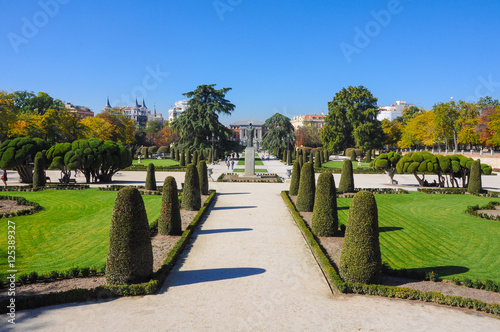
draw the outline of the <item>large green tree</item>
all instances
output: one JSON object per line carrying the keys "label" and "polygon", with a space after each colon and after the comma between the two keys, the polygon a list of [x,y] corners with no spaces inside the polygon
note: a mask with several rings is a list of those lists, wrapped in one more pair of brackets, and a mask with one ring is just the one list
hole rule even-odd
{"label": "large green tree", "polygon": [[232,89],[230,88],[215,89],[215,84],[201,85],[194,90],[183,94],[189,99],[186,110],[172,123],[172,129],[178,133],[180,137],[177,145],[180,149],[189,150],[209,148],[213,145],[207,138],[212,138],[212,133],[219,138],[215,144],[216,149],[224,151],[233,149],[234,142],[230,141],[231,131],[222,124],[219,120],[219,114],[230,115],[235,107],[230,101],[225,98],[226,93]]}
{"label": "large green tree", "polygon": [[0,146],[0,169],[15,169],[18,173],[20,177],[20,181],[23,183],[32,183],[33,179],[33,164],[36,153],[47,149],[48,145],[46,141],[38,138],[19,137],[19,138],[5,140]]}
{"label": "large green tree", "polygon": [[291,145],[295,139],[294,133],[294,129],[289,118],[279,113],[275,113],[275,114],[266,120],[264,125],[267,129],[267,132],[263,136],[261,144],[262,148],[270,151],[274,151],[276,149],[287,149],[287,137]]}
{"label": "large green tree", "polygon": [[325,125],[321,133],[324,148],[331,151],[339,152],[349,147],[358,147],[364,150],[372,149],[379,146],[383,138],[383,133],[380,121],[376,119],[378,114],[377,99],[373,96],[369,90],[362,86],[355,87],[349,86],[348,88],[344,88],[336,94],[332,101],[328,103],[329,113],[325,120]]}
{"label": "large green tree", "polygon": [[14,91],[15,97],[14,102],[15,106],[19,111],[24,112],[29,112],[36,113],[42,115],[49,109],[59,110],[64,108],[64,105],[62,101],[58,99],[55,99],[48,94],[44,92],[40,92],[35,95],[32,90],[31,92],[25,91]]}

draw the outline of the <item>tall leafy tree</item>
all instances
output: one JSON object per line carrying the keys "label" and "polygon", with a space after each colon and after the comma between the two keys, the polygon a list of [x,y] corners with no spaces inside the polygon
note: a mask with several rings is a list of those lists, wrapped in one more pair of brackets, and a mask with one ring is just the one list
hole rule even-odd
{"label": "tall leafy tree", "polygon": [[34,160],[36,153],[47,149],[48,147],[47,141],[37,138],[17,137],[19,138],[9,139],[5,140],[0,146],[0,169],[15,169],[18,173],[20,177],[20,181],[23,183],[32,183],[33,179],[33,169],[32,164]]}
{"label": "tall leafy tree", "polygon": [[134,140],[134,133],[135,123],[131,120],[124,114],[118,110],[106,110],[95,116],[98,118],[102,118],[112,126],[111,136],[111,140],[118,143],[125,144],[131,144]]}
{"label": "tall leafy tree", "polygon": [[396,120],[390,121],[386,119],[383,119],[381,123],[383,132],[384,132],[384,139],[383,144],[387,146],[387,147],[396,146],[397,144],[401,139],[403,126],[402,126],[401,122],[400,122]]}
{"label": "tall leafy tree", "polygon": [[276,149],[287,149],[287,137],[291,143],[295,140],[294,129],[289,118],[279,113],[275,113],[275,114],[266,120],[264,125],[267,129],[267,132],[263,136],[261,144],[262,148],[272,151]]}
{"label": "tall leafy tree", "polygon": [[371,149],[379,146],[383,137],[383,133],[380,122],[376,118],[378,114],[377,99],[373,96],[369,90],[362,86],[355,87],[349,86],[348,88],[344,88],[336,94],[332,101],[328,103],[329,113],[325,120],[325,127],[323,128],[321,137],[323,142],[323,147],[328,150],[338,152],[350,147],[356,146],[363,149]]}
{"label": "tall leafy tree", "polygon": [[296,145],[299,146],[310,147],[314,148],[319,147],[322,145],[320,134],[320,129],[306,123],[302,126],[296,129],[294,133],[296,140]]}
{"label": "tall leafy tree", "polygon": [[58,99],[55,99],[48,94],[44,92],[39,92],[36,96],[33,92],[23,91],[17,91],[13,93],[16,95],[14,102],[17,109],[21,112],[27,112],[36,113],[42,115],[49,109],[54,109],[59,110],[64,108],[64,105],[62,101]]}
{"label": "tall leafy tree", "polygon": [[172,124],[172,129],[179,134],[179,139],[177,146],[182,149],[202,149],[211,147],[211,143],[206,139],[211,137],[214,132],[219,139],[216,145],[217,149],[227,150],[231,144],[230,138],[231,132],[219,120],[219,115],[222,114],[230,115],[236,106],[224,97],[232,88],[215,89],[215,84],[199,85],[194,91],[182,94],[189,98],[186,110]]}
{"label": "tall leafy tree", "polygon": [[16,121],[16,112],[14,106],[14,101],[15,95],[4,90],[0,90],[0,145],[6,138],[10,137],[10,132],[14,125]]}

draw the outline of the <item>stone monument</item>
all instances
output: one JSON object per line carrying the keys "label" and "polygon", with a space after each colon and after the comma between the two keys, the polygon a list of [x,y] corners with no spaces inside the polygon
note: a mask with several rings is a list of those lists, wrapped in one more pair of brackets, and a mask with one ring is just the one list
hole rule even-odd
{"label": "stone monument", "polygon": [[255,176],[255,149],[253,146],[254,130],[254,126],[253,128],[252,123],[250,123],[248,128],[247,129],[247,142],[245,152],[245,171],[244,176]]}

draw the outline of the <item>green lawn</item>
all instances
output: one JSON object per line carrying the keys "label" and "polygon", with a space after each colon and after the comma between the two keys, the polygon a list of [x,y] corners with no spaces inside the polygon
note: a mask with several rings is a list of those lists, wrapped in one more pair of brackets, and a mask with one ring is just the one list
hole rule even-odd
{"label": "green lawn", "polygon": [[[499,199],[478,197],[466,195],[438,195],[413,192],[407,195],[395,195],[387,194],[375,195],[379,212],[380,240],[382,259],[394,268],[416,269],[426,272],[431,270],[436,272],[445,279],[451,279],[455,274],[461,278],[467,277],[481,280],[490,279],[500,283],[500,222],[482,219],[465,214],[464,212],[468,205],[484,205],[490,201]],[[345,224],[351,199],[338,199],[340,223]]]}
{"label": "green lawn", "polygon": [[149,163],[153,163],[155,167],[160,166],[168,166],[179,165],[179,162],[172,159],[141,159],[141,163],[139,164],[138,164],[138,160],[133,160],[132,165],[141,165],[147,166]]}
{"label": "green lawn", "polygon": [[[22,196],[31,201],[37,202],[45,209],[32,215],[0,219],[3,225],[2,229],[7,230],[8,219],[15,222],[16,234],[16,268],[19,274],[34,271],[40,273],[49,272],[53,270],[63,271],[76,266],[83,267],[102,266],[106,260],[109,241],[109,230],[112,211],[117,192],[109,191],[99,191],[95,188],[85,190],[49,190],[37,192],[23,192],[3,193],[1,195]],[[144,199],[148,216],[149,222],[153,222],[159,215],[161,210],[161,196],[145,195]],[[6,232],[0,238],[0,247],[5,249],[0,251],[0,268],[3,274],[7,269],[7,238]]]}
{"label": "green lawn", "polygon": [[[322,164],[322,167],[329,168],[340,168],[340,170],[343,166],[343,161],[329,161],[327,162]],[[352,162],[353,168],[353,169],[358,168],[369,168],[369,163],[362,162],[360,167],[358,164],[358,162]]]}
{"label": "green lawn", "polygon": [[[257,153],[255,155],[255,165],[263,166],[264,164],[263,162]],[[243,153],[238,162],[237,165],[244,165],[245,163],[245,156]]]}

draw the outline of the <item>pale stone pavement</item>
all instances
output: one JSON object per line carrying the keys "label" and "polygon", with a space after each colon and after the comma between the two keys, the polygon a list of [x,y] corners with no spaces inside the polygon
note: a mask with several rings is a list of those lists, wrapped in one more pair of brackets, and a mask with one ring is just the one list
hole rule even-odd
{"label": "pale stone pavement", "polygon": [[[155,295],[56,306],[18,312],[16,329],[23,331],[184,331],[188,330],[205,331],[452,331],[500,331],[500,320],[455,309],[420,303],[367,296],[332,295],[327,283],[281,198],[280,191],[288,188],[288,184],[209,183],[218,193],[215,204],[171,273],[159,294]],[[279,161],[266,162],[267,168],[279,170]],[[142,174],[129,177],[126,171],[123,179],[135,183]],[[158,171],[157,178],[160,184],[163,178]],[[215,165],[214,174],[219,171]],[[285,167],[281,165],[283,176]]]}

